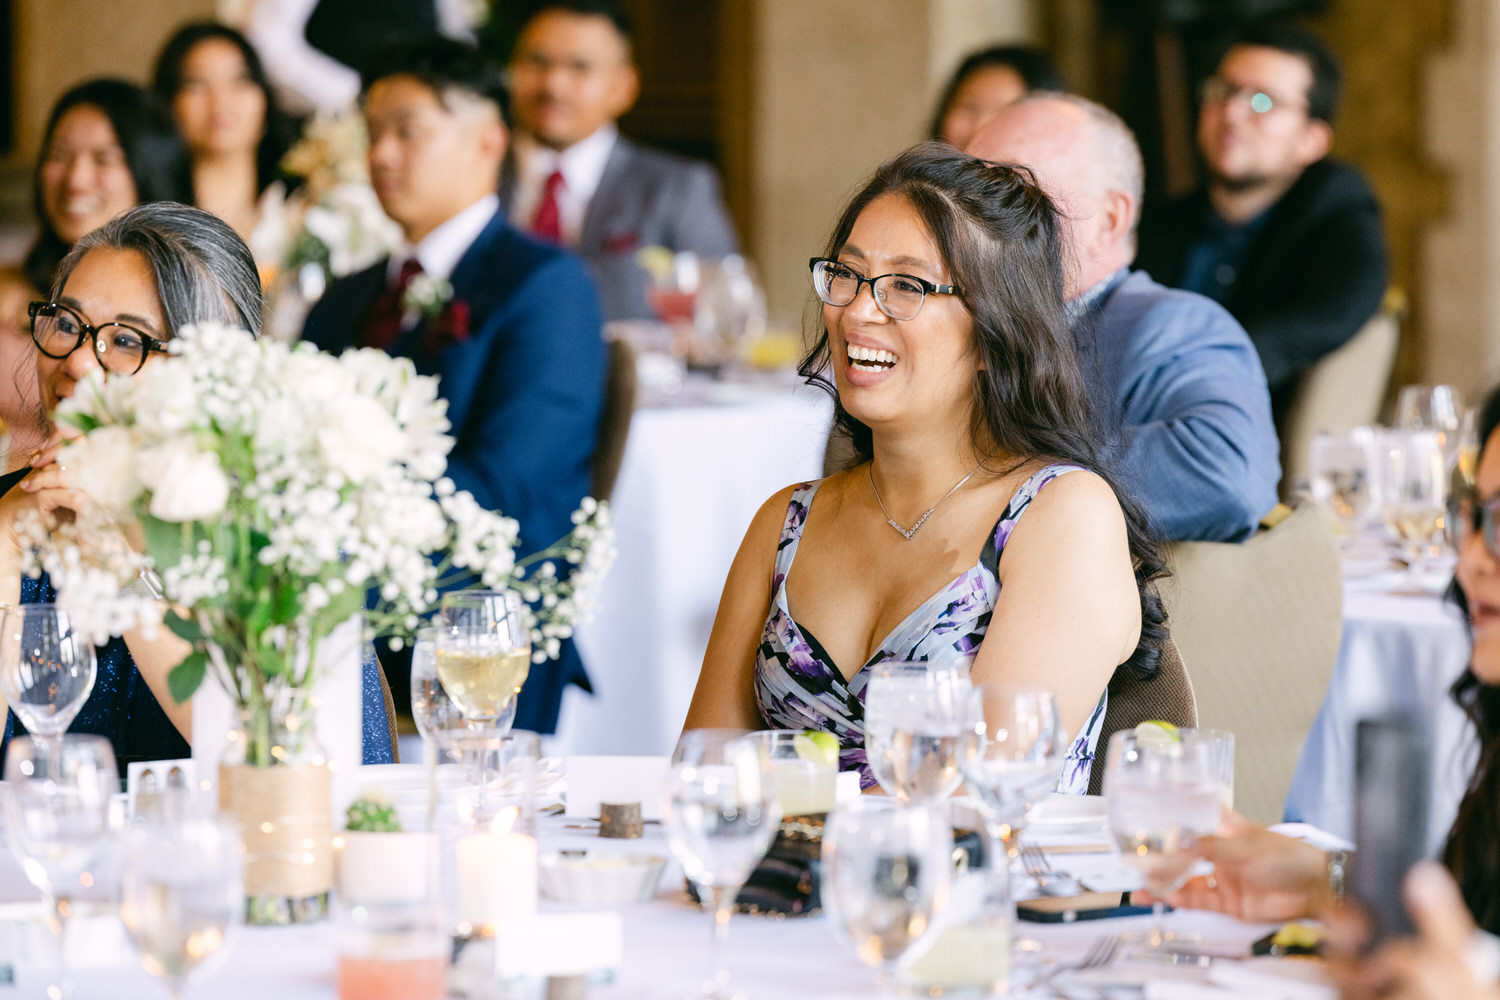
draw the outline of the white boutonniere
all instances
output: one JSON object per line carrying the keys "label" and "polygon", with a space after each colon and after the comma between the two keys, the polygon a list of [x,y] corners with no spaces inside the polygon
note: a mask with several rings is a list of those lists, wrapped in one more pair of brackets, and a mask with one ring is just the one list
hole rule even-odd
{"label": "white boutonniere", "polygon": [[446,279],[422,273],[413,277],[402,298],[403,309],[409,312],[416,312],[429,320],[438,315],[453,296],[453,288],[450,282]]}

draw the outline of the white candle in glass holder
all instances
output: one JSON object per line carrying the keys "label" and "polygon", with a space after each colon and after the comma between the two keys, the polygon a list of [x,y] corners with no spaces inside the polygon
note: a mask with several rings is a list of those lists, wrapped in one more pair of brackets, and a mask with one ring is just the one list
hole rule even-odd
{"label": "white candle in glass holder", "polygon": [[499,924],[535,915],[537,908],[537,872],[538,852],[535,838],[511,831],[519,813],[514,807],[502,811],[488,830],[481,830],[461,836],[456,846],[457,871],[459,884],[459,919],[477,930],[493,928]]}

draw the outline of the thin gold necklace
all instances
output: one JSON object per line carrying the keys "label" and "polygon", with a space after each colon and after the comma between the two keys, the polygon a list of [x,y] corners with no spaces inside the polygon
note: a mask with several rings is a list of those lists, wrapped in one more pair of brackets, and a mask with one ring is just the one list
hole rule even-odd
{"label": "thin gold necklace", "polygon": [[983,460],[978,464],[920,516],[910,529],[905,528],[894,519],[884,505],[873,477],[873,460],[869,467],[869,477],[876,500],[889,525],[910,542],[938,507],[970,480],[983,464]]}

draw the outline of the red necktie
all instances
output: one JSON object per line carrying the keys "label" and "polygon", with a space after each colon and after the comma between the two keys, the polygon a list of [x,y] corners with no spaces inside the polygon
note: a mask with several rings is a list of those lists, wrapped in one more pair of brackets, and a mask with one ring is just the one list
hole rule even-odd
{"label": "red necktie", "polygon": [[422,266],[414,256],[403,263],[394,281],[390,283],[375,302],[366,316],[359,340],[359,345],[388,351],[403,331],[406,310],[402,301],[408,287],[416,276],[422,272]]}
{"label": "red necktie", "polygon": [[532,221],[531,230],[533,234],[555,243],[562,244],[561,217],[559,198],[559,192],[566,186],[561,170],[555,170],[546,178],[542,198]]}

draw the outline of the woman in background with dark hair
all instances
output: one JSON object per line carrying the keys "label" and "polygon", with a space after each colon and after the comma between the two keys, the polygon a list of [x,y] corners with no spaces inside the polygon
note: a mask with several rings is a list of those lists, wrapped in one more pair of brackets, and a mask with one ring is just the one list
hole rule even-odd
{"label": "woman in background with dark hair", "polygon": [[860,771],[865,788],[875,784],[864,756],[863,703],[870,665],[968,660],[975,683],[1002,680],[1053,688],[1072,743],[1059,783],[1063,791],[1086,792],[1110,684],[1118,669],[1148,678],[1155,673],[1165,620],[1151,582],[1163,569],[1138,507],[1116,493],[1102,473],[1091,414],[1064,314],[1057,212],[1027,172],[978,160],[939,144],[924,144],[883,165],[843,211],[823,257],[811,261],[814,289],[823,302],[821,337],[801,371],[835,391],[837,420],[853,441],[856,464],[822,481],[787,488],[766,502],[754,519],[730,572],[685,727],[824,729],[839,738],[842,769]]}
{"label": "woman in background with dark hair", "polygon": [[286,191],[280,180],[280,163],[293,138],[292,124],[279,110],[257,52],[237,30],[211,22],[195,22],[182,27],[166,44],[158,60],[154,78],[154,91],[169,107],[191,155],[194,203],[229,223],[248,244],[262,265],[275,263],[274,222],[262,228],[263,221],[280,214]]}
{"label": "woman in background with dark hair", "polygon": [[34,208],[41,227],[40,237],[25,259],[24,270],[35,290],[51,290],[58,265],[76,240],[134,205],[158,201],[191,202],[191,188],[187,153],[167,112],[150,93],[120,79],[96,79],[74,86],[58,100],[49,117],[34,178]]}
{"label": "woman in background with dark hair", "polygon": [[971,53],[960,63],[944,90],[929,131],[931,139],[962,149],[979,129],[1000,111],[1030,91],[1062,91],[1066,89],[1061,75],[1049,56],[1040,49],[1023,46],[997,46]]}

